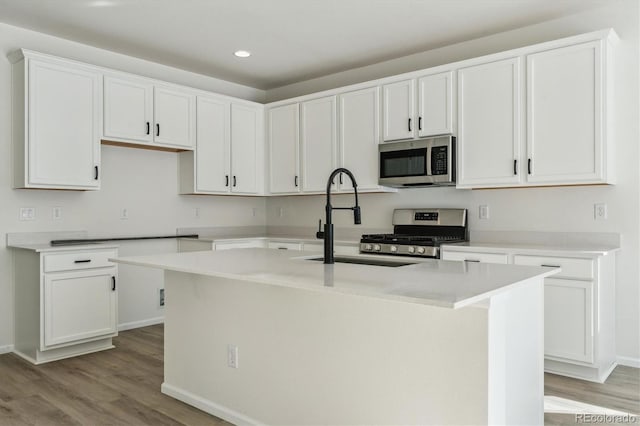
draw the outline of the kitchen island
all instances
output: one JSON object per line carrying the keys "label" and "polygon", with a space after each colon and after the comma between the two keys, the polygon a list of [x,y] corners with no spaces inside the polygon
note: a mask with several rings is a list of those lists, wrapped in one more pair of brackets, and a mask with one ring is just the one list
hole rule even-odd
{"label": "kitchen island", "polygon": [[559,270],[551,268],[430,260],[399,267],[342,264],[326,265],[314,259],[318,254],[265,249],[243,249],[218,252],[197,252],[112,259],[116,262],[164,269],[167,304],[165,314],[165,374],[162,392],[236,424],[543,424],[543,278]]}

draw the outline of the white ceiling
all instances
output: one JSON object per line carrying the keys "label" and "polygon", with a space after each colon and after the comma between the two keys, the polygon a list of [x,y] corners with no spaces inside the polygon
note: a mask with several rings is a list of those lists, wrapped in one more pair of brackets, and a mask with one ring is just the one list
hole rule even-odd
{"label": "white ceiling", "polygon": [[[0,0],[0,21],[64,38],[262,89],[269,89],[353,68],[383,61],[535,23],[604,5],[608,0]],[[249,50],[254,54],[248,59],[237,59],[232,53],[239,49]]]}

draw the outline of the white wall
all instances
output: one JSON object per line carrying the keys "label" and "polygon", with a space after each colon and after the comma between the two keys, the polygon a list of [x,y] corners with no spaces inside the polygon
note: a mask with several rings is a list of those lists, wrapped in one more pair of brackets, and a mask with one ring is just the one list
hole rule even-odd
{"label": "white wall", "polygon": [[[617,159],[614,167],[618,183],[614,186],[511,189],[469,191],[450,188],[406,189],[394,194],[374,194],[361,196],[363,227],[390,227],[392,209],[399,207],[464,207],[470,210],[470,229],[475,230],[570,232],[616,232],[622,235],[622,249],[617,260],[617,351],[619,356],[631,358],[640,363],[640,258],[639,240],[640,222],[639,127],[639,9],[637,0],[625,0],[606,7],[496,35],[368,67],[269,91],[266,98],[272,100],[309,93],[384,76],[406,72],[452,61],[470,58],[507,49],[611,27],[616,30],[621,39],[616,51],[615,81],[617,93],[613,120],[616,133],[612,141],[617,149]],[[316,226],[318,218],[324,217],[324,198],[318,196],[270,198],[267,202],[267,221],[269,225]],[[608,203],[608,220],[595,222],[593,203]],[[478,220],[478,206],[482,204],[490,205],[490,220]],[[351,226],[351,215],[338,213],[334,217],[338,225]],[[351,197],[338,196],[336,202],[352,203]],[[278,216],[279,207],[284,208],[284,217]]]}
{"label": "white wall", "polygon": [[[0,291],[0,352],[13,342],[13,320],[11,251],[5,248],[6,233],[20,232],[70,230],[86,230],[92,235],[174,234],[177,227],[241,225],[265,225],[265,198],[184,196],[178,195],[177,154],[171,153],[106,146],[102,146],[102,190],[93,192],[26,190],[12,190],[11,121],[11,66],[5,55],[22,47],[132,72],[252,100],[259,100],[265,94],[258,90],[140,60],[34,32],[0,24]],[[121,293],[133,295],[134,300],[120,300],[123,315],[120,322],[129,322],[157,316],[154,274],[150,273],[136,288],[120,289]],[[132,254],[175,248],[175,243],[150,243],[123,244],[123,253]],[[18,220],[19,207],[36,207],[36,221],[22,222]],[[51,208],[55,206],[63,208],[62,220],[53,221]],[[121,220],[119,212],[123,208],[128,208],[129,220]],[[196,218],[194,212],[196,207],[200,208],[200,217]],[[124,277],[133,272],[123,270]],[[253,216],[253,208],[257,209],[257,216]]]}

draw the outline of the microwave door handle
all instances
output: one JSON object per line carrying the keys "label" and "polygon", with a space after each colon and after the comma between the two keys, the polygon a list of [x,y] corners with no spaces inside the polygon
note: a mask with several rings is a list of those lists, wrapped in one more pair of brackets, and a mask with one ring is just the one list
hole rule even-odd
{"label": "microwave door handle", "polygon": [[431,158],[432,154],[432,148],[430,145],[426,147],[425,157],[426,163],[426,170],[427,176],[432,176]]}

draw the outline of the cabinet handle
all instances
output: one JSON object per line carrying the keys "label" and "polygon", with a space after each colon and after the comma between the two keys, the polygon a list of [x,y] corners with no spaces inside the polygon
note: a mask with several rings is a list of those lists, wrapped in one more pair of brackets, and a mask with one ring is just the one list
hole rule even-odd
{"label": "cabinet handle", "polygon": [[294,183],[295,187],[298,187],[298,178],[297,174],[294,178]]}
{"label": "cabinet handle", "polygon": [[99,178],[99,168],[96,164],[96,166],[94,166],[94,180],[98,180]]}
{"label": "cabinet handle", "polygon": [[235,174],[233,177],[233,187],[236,187],[237,185],[237,180]]}
{"label": "cabinet handle", "polygon": [[114,276],[112,276],[112,291],[115,291],[116,289],[116,277]]}
{"label": "cabinet handle", "polygon": [[528,170],[528,174],[531,175],[532,172],[531,171],[532,161],[530,157],[528,160],[528,164],[527,166]]}
{"label": "cabinet handle", "polygon": [[149,135],[150,133],[150,122],[147,121],[146,124],[146,134]]}
{"label": "cabinet handle", "polygon": [[74,263],[77,264],[86,263],[90,263],[91,261],[91,259],[84,259],[80,260],[75,260]]}
{"label": "cabinet handle", "polygon": [[160,126],[157,122],[156,127],[157,131],[156,132],[156,136],[159,137],[160,135]]}
{"label": "cabinet handle", "polygon": [[469,259],[464,259],[465,262],[470,262],[479,263],[480,261],[481,260]]}
{"label": "cabinet handle", "polygon": [[228,187],[229,185],[229,175],[225,175],[225,187]]}
{"label": "cabinet handle", "polygon": [[422,118],[423,117],[419,116],[418,121],[418,130],[422,130]]}
{"label": "cabinet handle", "polygon": [[343,183],[343,175],[341,172],[339,175],[339,182],[341,186]]}
{"label": "cabinet handle", "polygon": [[278,250],[288,250],[288,248],[286,247],[278,247]]}
{"label": "cabinet handle", "polygon": [[544,267],[548,267],[559,268],[562,266],[558,265],[543,264],[540,266]]}
{"label": "cabinet handle", "polygon": [[517,159],[514,159],[513,171],[514,175],[518,175],[517,170]]}
{"label": "cabinet handle", "polygon": [[408,120],[408,131],[411,132],[412,130],[412,120],[410,117]]}

